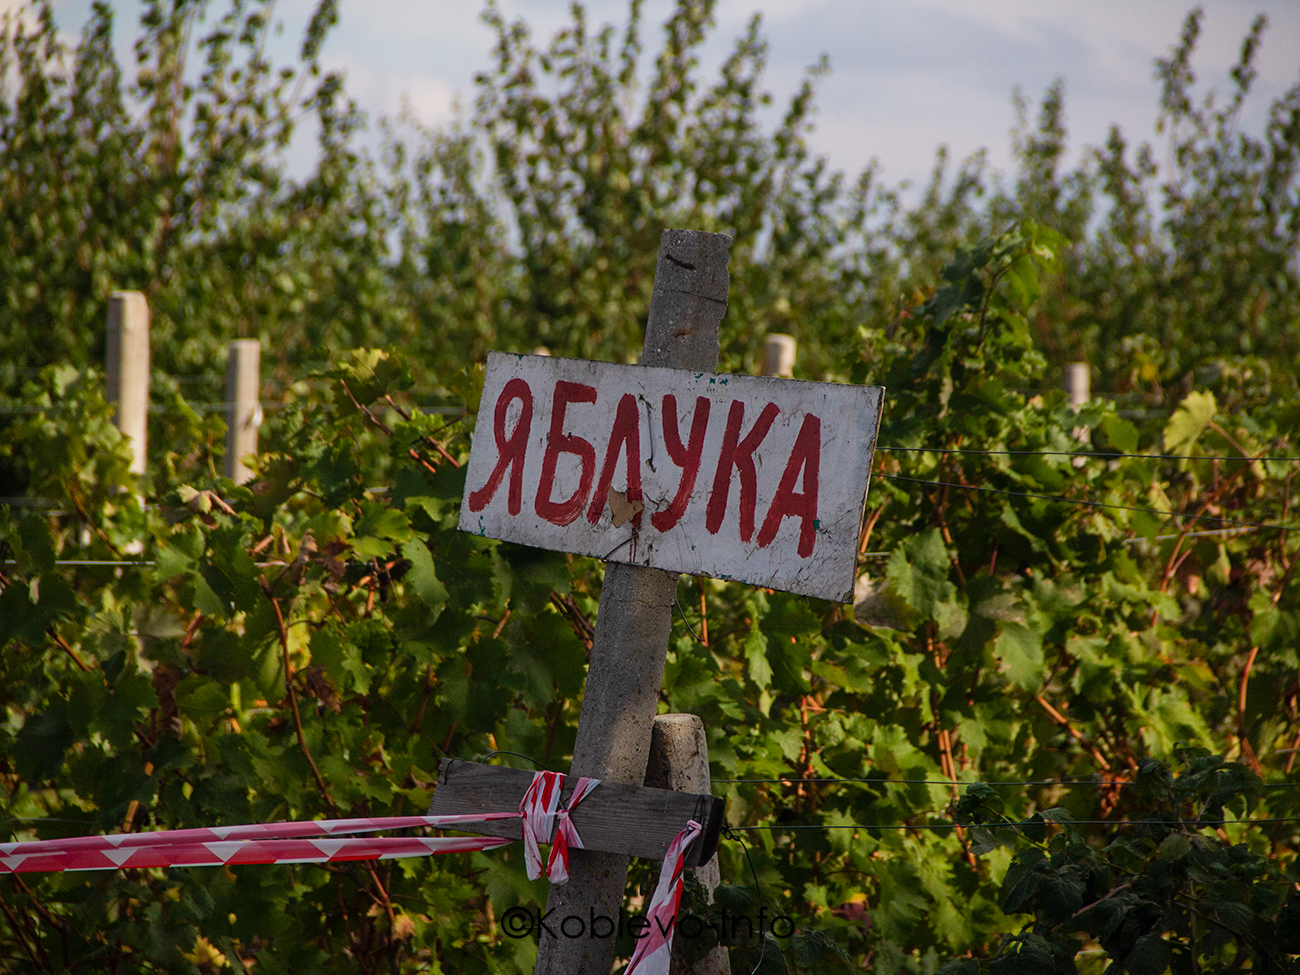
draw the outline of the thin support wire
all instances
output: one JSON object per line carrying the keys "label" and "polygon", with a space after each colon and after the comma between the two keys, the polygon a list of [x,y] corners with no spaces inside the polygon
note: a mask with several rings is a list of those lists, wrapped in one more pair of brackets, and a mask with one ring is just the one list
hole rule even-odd
{"label": "thin support wire", "polygon": [[923,447],[877,446],[876,450],[888,452],[903,452],[949,454],[987,455],[1091,457],[1105,459],[1178,460],[1244,461],[1249,462],[1261,461],[1294,462],[1300,461],[1300,457],[1278,456],[1243,456],[1140,454],[1112,452],[993,449],[993,450]]}
{"label": "thin support wire", "polygon": [[1300,822],[1300,817],[1276,817],[1255,819],[1213,819],[1168,821],[1162,820],[1063,820],[1059,822],[1050,819],[1035,823],[1006,822],[996,823],[958,823],[954,822],[919,824],[896,823],[878,824],[780,824],[728,827],[733,830],[769,830],[773,831],[850,829],[862,831],[892,829],[906,830],[915,829],[948,830],[960,827],[979,828],[1036,829],[1048,824],[1064,826],[1083,826],[1087,825],[1110,826],[1117,828],[1148,826],[1216,828],[1226,825],[1261,825]]}
{"label": "thin support wire", "polygon": [[[157,564],[151,560],[73,560],[55,560],[55,565],[64,566],[106,566],[113,567],[136,566],[151,566]],[[19,564],[17,560],[7,559],[0,564],[11,565]]]}
{"label": "thin support wire", "polygon": [[698,644],[703,642],[693,629],[690,624],[682,607],[675,593],[674,594],[674,601],[682,620],[688,631]]}
{"label": "thin support wire", "polygon": [[[721,825],[721,832],[724,837],[741,844],[754,881],[755,891],[758,897],[760,909],[760,917],[765,907],[762,896],[761,885],[751,858],[748,846],[740,835],[733,830],[738,829],[743,829],[747,827],[732,827],[724,821]],[[760,950],[758,959],[755,966],[750,975],[757,975],[761,968],[767,941],[766,933],[760,930]]]}
{"label": "thin support wire", "polygon": [[963,490],[985,492],[1013,496],[1034,498],[1085,506],[1126,510],[1155,514],[1163,517],[1184,518],[1196,520],[1210,520],[1235,525],[1261,529],[1292,530],[1300,526],[1250,522],[1216,516],[1161,511],[1157,509],[1124,505],[1027,492],[1020,492],[981,486],[960,484],[953,482],[933,481],[899,475],[879,474],[874,476],[892,480],[913,482],[938,487],[949,487]]}
{"label": "thin support wire", "polygon": [[[982,785],[993,787],[1056,786],[1133,786],[1138,784],[1130,780],[1101,779],[1093,777],[1070,779],[1005,780],[993,781],[941,779],[897,779],[882,777],[785,777],[781,778],[745,778],[739,779],[713,778],[711,783],[744,784],[854,784],[858,783],[901,786],[932,785],[944,787]],[[1278,783],[1263,783],[1263,788],[1300,788],[1300,782],[1282,782]]]}
{"label": "thin support wire", "polygon": [[638,532],[634,530],[630,537],[621,542],[602,557],[601,561],[605,562],[623,547],[635,541],[638,536]]}
{"label": "thin support wire", "polygon": [[498,749],[495,749],[482,753],[479,757],[486,759],[492,758],[498,755],[508,755],[516,757],[532,763],[546,771],[552,771],[548,766],[527,755],[513,751]]}

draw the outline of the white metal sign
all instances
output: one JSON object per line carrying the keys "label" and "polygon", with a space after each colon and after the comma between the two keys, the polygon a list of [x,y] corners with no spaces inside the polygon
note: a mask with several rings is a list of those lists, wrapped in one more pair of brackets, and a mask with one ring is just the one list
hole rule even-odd
{"label": "white metal sign", "polygon": [[883,388],[718,374],[494,352],[489,355],[482,400],[471,452],[459,528],[469,532],[540,547],[681,572],[714,576],[839,601],[850,600],[856,575],[856,551],[883,398]]}

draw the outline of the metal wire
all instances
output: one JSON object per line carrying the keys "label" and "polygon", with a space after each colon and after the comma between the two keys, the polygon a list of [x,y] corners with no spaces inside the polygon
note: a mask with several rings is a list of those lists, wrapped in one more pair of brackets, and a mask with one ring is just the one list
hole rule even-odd
{"label": "metal wire", "polygon": [[552,771],[548,766],[527,755],[514,751],[498,749],[494,749],[483,753],[479,757],[489,759],[498,755],[508,755],[520,758],[532,763],[546,771]]}
{"label": "metal wire", "polygon": [[693,639],[698,643],[703,642],[691,626],[681,605],[681,604],[674,592],[674,601],[683,622]]}
{"label": "metal wire", "polygon": [[[1238,534],[1246,532],[1248,528],[1236,528],[1232,529],[1221,529],[1196,532],[1188,532],[1180,534],[1169,534],[1153,536],[1149,541],[1155,541],[1184,538],[1218,535]],[[1132,544],[1149,540],[1142,537],[1136,537],[1123,540],[1123,544]]]}
{"label": "metal wire", "polygon": [[978,455],[1077,456],[1110,459],[1183,460],[1260,461],[1299,462],[1300,457],[1280,456],[1246,456],[1139,454],[1113,452],[992,449],[971,449],[922,447],[876,446],[876,450],[891,452],[905,452]]}
{"label": "metal wire", "polygon": [[746,826],[730,826],[731,830],[769,830],[773,831],[850,829],[854,830],[915,829],[947,830],[956,828],[1021,829],[1039,828],[1050,823],[1062,826],[1075,826],[1092,825],[1121,827],[1155,826],[1176,826],[1202,828],[1216,828],[1226,825],[1258,825],[1300,822],[1300,817],[1277,817],[1254,819],[1213,819],[1168,821],[1162,820],[1063,820],[1059,822],[1045,819],[1040,823],[1007,822],[1003,823],[941,823],[919,824],[894,823],[886,824],[781,824]]}
{"label": "metal wire", "polygon": [[[81,566],[134,566],[138,565],[145,566],[155,565],[155,561],[149,560],[56,560],[54,565]],[[17,560],[8,559],[3,561],[3,565],[17,565]]]}
{"label": "metal wire", "polygon": [[933,486],[951,487],[963,490],[995,493],[1012,496],[1026,497],[1086,506],[1134,511],[1155,514],[1163,517],[1184,518],[1199,520],[1212,520],[1234,525],[1261,529],[1292,530],[1300,526],[1250,522],[1216,516],[1162,511],[1158,509],[1100,502],[1027,492],[1020,492],[981,486],[967,485],[953,482],[933,481],[899,475],[878,474],[874,476],[892,480],[913,482]]}
{"label": "metal wire", "polygon": [[617,545],[602,557],[601,561],[606,562],[617,552],[622,548],[636,540],[638,536],[638,533],[635,529],[628,538]]}
{"label": "metal wire", "polygon": [[[1016,780],[988,781],[976,780],[897,779],[882,777],[787,777],[783,778],[751,778],[737,779],[715,778],[710,781],[714,784],[797,784],[804,783],[827,784],[873,784],[907,786],[915,785],[960,786],[982,785],[994,787],[1057,786],[1133,786],[1138,784],[1131,780],[1102,779],[1096,778]],[[1300,782],[1283,782],[1279,783],[1262,783],[1262,788],[1300,788]]]}
{"label": "metal wire", "polygon": [[[738,843],[741,845],[753,879],[755,890],[758,896],[761,918],[764,907],[760,882],[750,854],[749,847],[739,835],[734,830],[744,827],[732,827],[723,820],[720,831],[723,837]],[[766,933],[760,931],[761,942],[759,956],[755,966],[750,975],[756,975],[761,968],[767,940]]]}

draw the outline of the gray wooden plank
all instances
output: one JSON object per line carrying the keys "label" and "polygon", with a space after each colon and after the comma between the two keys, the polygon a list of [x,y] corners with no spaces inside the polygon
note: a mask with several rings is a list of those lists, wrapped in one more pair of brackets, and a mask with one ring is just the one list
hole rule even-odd
{"label": "gray wooden plank", "polygon": [[[603,782],[577,805],[571,817],[584,843],[584,849],[662,860],[675,836],[692,817],[704,828],[701,836],[689,852],[686,866],[697,866],[709,860],[715,851],[724,813],[723,799],[714,796]],[[442,815],[510,811],[517,809],[534,776],[532,772],[453,759],[441,760],[438,781],[428,815]],[[522,839],[522,823],[518,819],[459,824],[455,829],[472,834]],[[576,779],[568,777],[561,795],[565,808]]]}

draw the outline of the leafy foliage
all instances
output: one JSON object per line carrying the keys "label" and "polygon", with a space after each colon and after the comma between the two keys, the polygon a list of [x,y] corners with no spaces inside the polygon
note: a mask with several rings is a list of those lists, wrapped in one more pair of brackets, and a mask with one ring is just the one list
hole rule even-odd
{"label": "leafy foliage", "polygon": [[[7,838],[424,809],[439,759],[515,752],[563,769],[572,750],[602,566],[455,532],[478,389],[473,364],[489,346],[623,359],[636,354],[660,229],[677,224],[732,232],[733,303],[723,327],[723,368],[745,370],[767,329],[799,337],[801,376],[886,384],[889,396],[862,542],[864,569],[853,608],[712,580],[683,580],[678,596],[694,631],[675,626],[661,702],[705,719],[716,781],[753,848],[722,844],[723,889],[699,914],[766,905],[795,919],[795,938],[730,941],[736,971],[828,970],[847,957],[876,971],[931,973],[950,955],[957,971],[1181,966],[1285,963],[1295,893],[1298,607],[1289,503],[1295,449],[1294,308],[1294,91],[1278,103],[1262,139],[1232,131],[1258,40],[1248,40],[1228,108],[1198,107],[1191,98],[1196,15],[1162,70],[1166,118],[1180,150],[1160,209],[1148,151],[1131,164],[1120,136],[1076,173],[1061,173],[1063,95],[1054,88],[1016,142],[1022,169],[1011,190],[987,186],[979,159],[949,175],[942,156],[919,207],[910,211],[870,173],[850,184],[806,150],[815,72],[772,132],[761,126],[763,45],[756,22],[712,85],[695,66],[713,5],[681,2],[668,22],[643,94],[635,86],[643,46],[636,5],[625,31],[591,30],[582,14],[545,49],[489,9],[499,42],[472,115],[443,133],[395,133],[383,166],[364,157],[342,83],[314,66],[333,8],[322,4],[290,76],[263,59],[266,5],[235,3],[204,38],[199,4],[148,6],[138,74],[128,83],[111,57],[111,11],[99,6],[77,51],[61,49],[47,9],[5,28],[0,51],[0,197],[1,485],[28,503],[0,508],[0,828]],[[533,944],[501,937],[493,918],[545,898],[509,850],[382,865],[150,871],[5,879],[0,885],[1,971],[71,968],[516,971],[530,967]],[[214,380],[229,337],[259,334],[271,364],[256,480],[240,487],[216,475],[224,425],[175,380],[156,376],[149,475],[133,477],[97,373],[107,291],[130,285],[149,293],[159,369]],[[1081,351],[1133,402],[1096,399],[1076,410],[1053,387],[1056,367]],[[309,108],[320,122],[320,160],[301,184],[282,173],[293,118]],[[1268,823],[1199,828],[1225,810]],[[1232,257],[1231,276],[1201,273]]]}
{"label": "leafy foliage", "polygon": [[[1126,800],[1130,808],[1125,827],[1103,844],[1092,843],[1062,810],[1044,810],[1013,824],[1003,814],[999,797],[987,787],[971,786],[954,806],[958,821],[971,826],[974,847],[986,852],[1005,844],[1016,851],[1003,881],[1002,909],[1009,914],[1030,913],[1035,919],[1018,933],[1004,935],[996,955],[987,962],[988,972],[1074,972],[1083,939],[1099,944],[1112,964],[1107,970],[1143,975],[1236,969],[1282,973],[1294,970],[1300,950],[1300,902],[1294,877],[1284,873],[1275,859],[1240,829],[1241,818],[1225,820],[1225,807],[1244,818],[1264,791],[1260,778],[1244,766],[1194,748],[1182,751],[1183,772],[1175,777],[1166,763],[1144,758]],[[981,971],[977,962],[965,960],[943,966],[948,975]]]}

